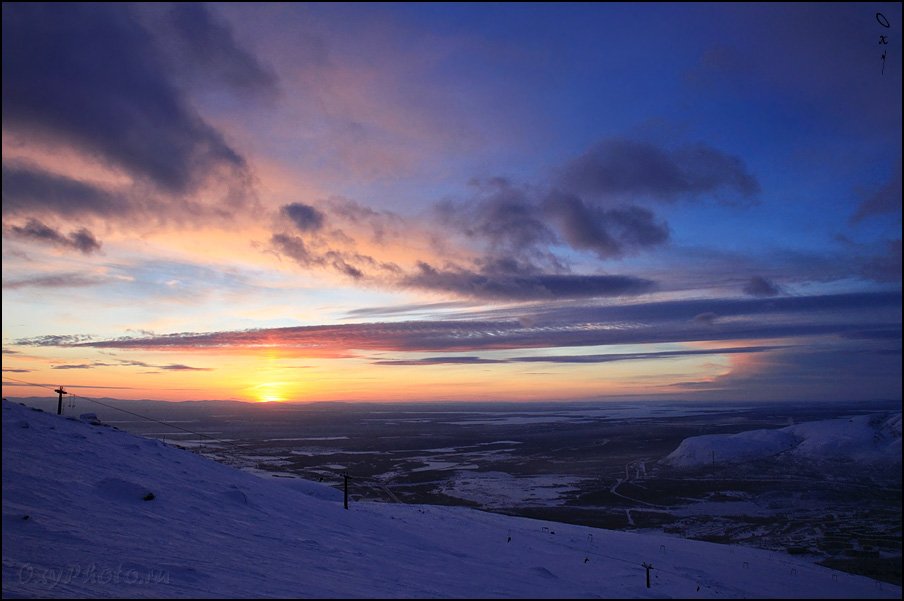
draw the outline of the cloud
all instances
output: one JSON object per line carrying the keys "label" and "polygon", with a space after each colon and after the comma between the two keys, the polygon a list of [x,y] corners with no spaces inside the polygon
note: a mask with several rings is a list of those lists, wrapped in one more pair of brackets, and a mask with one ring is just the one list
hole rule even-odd
{"label": "cloud", "polygon": [[556,363],[579,364],[604,363],[622,361],[661,359],[685,356],[726,354],[759,353],[785,348],[781,346],[752,346],[748,347],[731,347],[707,349],[698,349],[641,353],[625,353],[578,355],[557,355],[516,357],[508,359],[489,359],[473,356],[432,357],[410,360],[379,360],[371,362],[376,365],[411,366],[420,366],[446,364],[485,364],[508,363]]}
{"label": "cloud", "polygon": [[869,217],[900,211],[902,200],[902,176],[901,157],[896,164],[894,175],[887,182],[874,192],[865,196],[850,220],[853,223],[858,223]]}
{"label": "cloud", "polygon": [[[458,352],[498,349],[541,348],[676,342],[762,340],[805,337],[826,337],[838,341],[848,340],[843,336],[859,332],[901,330],[901,293],[864,293],[789,297],[654,302],[613,305],[582,305],[559,303],[492,310],[463,319],[329,325],[199,333],[187,332],[155,336],[100,339],[82,336],[42,336],[15,340],[16,345],[187,351],[202,350],[214,352],[226,349],[281,349],[288,355],[319,357],[348,356],[356,351],[391,351]],[[695,322],[693,317],[706,312],[718,313],[720,320],[714,324]]]}
{"label": "cloud", "polygon": [[886,245],[886,253],[868,257],[862,261],[861,274],[865,277],[878,282],[900,282],[902,274],[902,239],[889,241]]}
{"label": "cloud", "polygon": [[12,290],[35,287],[38,288],[57,288],[97,286],[107,283],[109,279],[100,277],[81,274],[82,273],[60,273],[55,274],[25,277],[16,279],[4,280],[1,287],[6,290]]}
{"label": "cloud", "polygon": [[156,366],[159,368],[164,370],[173,371],[211,371],[213,368],[206,368],[194,367],[182,364],[166,364],[168,365]]}
{"label": "cloud", "polygon": [[336,251],[327,251],[324,256],[328,263],[335,269],[341,273],[356,280],[364,278],[365,272],[360,268],[355,266],[348,262],[352,255],[358,262],[365,262],[371,265],[375,264],[372,258],[357,254],[351,255]]}
{"label": "cloud", "polygon": [[715,313],[710,311],[695,315],[692,319],[692,321],[699,323],[710,325],[714,324],[719,316]]}
{"label": "cloud", "polygon": [[[116,367],[138,367],[159,369],[171,371],[212,371],[212,368],[206,368],[194,367],[182,364],[175,364],[157,365],[139,361],[122,360],[114,363],[97,361],[91,363],[73,364],[54,365],[51,369],[90,369]],[[158,372],[143,372],[146,373],[160,373]]]}
{"label": "cloud", "polygon": [[346,312],[347,318],[370,317],[376,317],[403,314],[410,314],[437,311],[441,311],[445,309],[460,309],[472,307],[473,303],[462,301],[442,301],[444,302],[423,303],[419,303],[373,307],[366,307],[350,310]]}
{"label": "cloud", "polygon": [[373,209],[362,205],[352,200],[339,197],[333,197],[322,203],[328,210],[331,218],[343,221],[355,229],[363,229],[368,231],[371,241],[377,244],[385,244],[389,239],[402,237],[408,233],[406,220],[399,215],[391,211]]}
{"label": "cloud", "polygon": [[[385,263],[379,263],[371,257],[354,252],[347,252],[339,250],[314,250],[299,236],[283,234],[273,234],[270,241],[272,249],[279,254],[286,255],[302,267],[329,267],[342,274],[357,280],[364,278],[366,274],[364,269],[368,268],[374,271],[396,271],[395,266]],[[322,247],[323,241],[318,239],[317,245]]]}
{"label": "cloud", "polygon": [[743,288],[744,293],[751,296],[764,297],[776,296],[782,293],[781,288],[771,281],[761,276],[754,276],[747,282]]}
{"label": "cloud", "polygon": [[727,399],[760,401],[772,398],[794,399],[802,401],[901,399],[901,354],[883,349],[857,348],[815,348],[797,347],[756,356],[756,361],[739,354],[743,361],[734,362],[730,371],[709,381],[684,382],[670,387],[692,391],[697,399]]}
{"label": "cloud", "polygon": [[36,166],[20,162],[4,162],[2,168],[3,213],[9,215],[28,213],[49,213],[69,218],[82,216],[111,217],[121,216],[135,209],[127,198],[115,194],[92,184],[48,172]]}
{"label": "cloud", "polygon": [[172,5],[160,24],[168,29],[162,33],[169,34],[172,45],[164,45],[163,50],[176,49],[169,61],[187,71],[185,75],[193,79],[213,79],[228,86],[236,91],[258,95],[271,96],[277,92],[277,78],[271,69],[264,65],[252,54],[238,44],[230,27],[222,20],[215,17],[202,3],[186,2]]}
{"label": "cloud", "polygon": [[290,220],[299,231],[304,232],[315,232],[319,230],[323,227],[324,219],[324,214],[319,210],[312,206],[301,203],[292,203],[281,207],[281,213],[290,219]]}
{"label": "cloud", "polygon": [[783,346],[751,346],[749,347],[730,347],[707,349],[696,349],[672,351],[665,351],[642,353],[623,353],[583,355],[554,355],[546,357],[537,356],[513,358],[510,362],[536,362],[559,363],[604,363],[620,361],[644,360],[703,355],[758,353],[784,348]]}
{"label": "cloud", "polygon": [[517,269],[510,273],[492,268],[500,266],[498,262],[489,263],[490,268],[480,273],[460,268],[439,270],[424,262],[419,262],[415,273],[400,280],[402,286],[452,293],[457,296],[484,299],[511,300],[529,300],[629,296],[634,296],[650,292],[655,288],[652,281],[630,276],[604,275],[581,275],[532,273]]}
{"label": "cloud", "polygon": [[524,186],[516,186],[506,178],[498,177],[474,183],[479,195],[464,202],[442,202],[436,208],[444,227],[452,226],[469,238],[484,242],[486,255],[494,259],[511,259],[533,265],[541,265],[552,271],[566,271],[567,267],[552,251],[553,246],[566,243],[575,249],[593,252],[602,259],[614,258],[664,243],[669,237],[668,225],[656,221],[652,212],[644,208],[629,205],[612,208],[604,208],[589,204],[577,195],[556,190],[546,192]]}
{"label": "cloud", "polygon": [[89,335],[77,334],[79,335],[45,335],[28,338],[28,346],[71,346],[92,341],[96,337]]}
{"label": "cloud", "polygon": [[864,330],[847,332],[842,335],[845,338],[857,340],[889,340],[900,341],[902,337],[902,331],[900,327],[897,328]]}
{"label": "cloud", "polygon": [[707,194],[734,193],[748,199],[760,191],[758,180],[749,173],[743,160],[701,143],[668,150],[649,143],[625,139],[609,139],[599,143],[584,154],[566,164],[561,173],[558,184],[566,190],[593,197],[630,198],[646,197],[663,201],[671,201]]}
{"label": "cloud", "polygon": [[474,356],[451,356],[447,357],[434,357],[411,360],[381,360],[371,362],[376,365],[417,366],[449,364],[464,364],[468,365],[475,364],[489,364],[506,363],[506,360],[502,360],[486,359]]}
{"label": "cloud", "polygon": [[82,228],[72,232],[67,236],[37,220],[32,218],[23,226],[12,226],[8,229],[13,234],[20,237],[44,242],[67,249],[76,250],[84,254],[91,254],[100,250],[101,244],[88,229]]}
{"label": "cloud", "polygon": [[200,117],[171,78],[171,70],[154,37],[138,17],[132,4],[68,4],[12,3],[3,5],[2,33],[3,65],[2,107],[3,127],[26,138],[39,138],[66,143],[166,193],[181,195],[195,190],[214,174],[236,186],[247,179],[248,168],[243,157],[224,139],[223,135]]}
{"label": "cloud", "polygon": [[33,370],[25,369],[24,369],[2,368],[2,372],[19,373],[29,373]]}
{"label": "cloud", "polygon": [[[712,195],[724,200],[750,199],[759,192],[759,184],[740,159],[703,144],[688,145],[670,150],[645,142],[623,139],[609,139],[601,142],[586,153],[566,163],[556,178],[538,186],[517,185],[507,178],[497,177],[472,182],[476,192],[473,197],[462,201],[445,201],[437,205],[437,213],[444,228],[451,226],[467,238],[483,244],[476,249],[485,254],[477,263],[512,260],[558,275],[569,271],[569,263],[556,254],[556,247],[565,244],[576,250],[593,252],[600,260],[618,258],[663,245],[670,237],[669,227],[649,209],[636,203],[646,200],[674,201]],[[409,281],[419,282],[435,276],[422,273],[410,277]],[[458,289],[461,285],[429,287]]]}
{"label": "cloud", "polygon": [[590,206],[574,194],[554,193],[548,196],[544,204],[545,213],[557,220],[563,236],[573,248],[594,251],[601,259],[619,257],[628,252],[659,245],[665,242],[669,236],[668,226],[663,223],[657,223],[652,212],[644,208],[633,206],[611,209],[606,209]]}
{"label": "cloud", "polygon": [[310,251],[302,238],[293,235],[279,234],[273,234],[270,241],[272,246],[278,253],[283,254],[289,257],[301,266],[306,267],[314,265],[319,265],[323,263],[322,258],[318,256]]}
{"label": "cloud", "polygon": [[498,177],[472,183],[478,191],[478,196],[464,203],[443,202],[436,206],[443,224],[454,226],[469,238],[478,238],[488,243],[490,253],[496,255],[521,256],[527,253],[536,253],[540,246],[555,243],[558,237],[543,220],[543,215],[528,189],[514,186],[507,178]]}

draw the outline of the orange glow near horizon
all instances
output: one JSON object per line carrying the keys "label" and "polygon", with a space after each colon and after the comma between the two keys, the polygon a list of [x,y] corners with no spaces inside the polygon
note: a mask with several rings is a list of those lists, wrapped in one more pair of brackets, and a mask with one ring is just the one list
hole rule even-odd
{"label": "orange glow near horizon", "polygon": [[[131,364],[107,365],[83,369],[56,370],[64,361],[34,357],[28,364],[31,372],[17,378],[28,382],[72,387],[73,392],[84,396],[182,401],[227,399],[254,402],[361,401],[538,401],[652,396],[661,395],[673,384],[690,380],[706,383],[767,359],[743,355],[705,355],[600,363],[526,363],[406,365],[378,365],[373,357],[357,356],[300,358],[273,348],[264,350],[192,353],[190,367],[180,364],[186,357],[172,352],[141,353],[140,357],[130,356]],[[3,383],[4,396],[51,396],[50,388],[31,388]]]}

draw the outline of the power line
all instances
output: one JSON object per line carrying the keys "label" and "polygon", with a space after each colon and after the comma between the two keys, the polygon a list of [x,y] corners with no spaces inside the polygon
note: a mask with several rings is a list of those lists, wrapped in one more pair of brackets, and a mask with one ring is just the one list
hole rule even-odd
{"label": "power line", "polygon": [[[69,392],[70,398],[76,398],[92,402],[105,407],[143,419],[189,433],[205,439],[213,441],[239,451],[239,447],[223,440],[219,439],[167,422],[114,406],[92,398],[83,396]],[[6,376],[2,376],[3,379],[41,388],[45,388],[55,392],[52,386],[44,385]]]}

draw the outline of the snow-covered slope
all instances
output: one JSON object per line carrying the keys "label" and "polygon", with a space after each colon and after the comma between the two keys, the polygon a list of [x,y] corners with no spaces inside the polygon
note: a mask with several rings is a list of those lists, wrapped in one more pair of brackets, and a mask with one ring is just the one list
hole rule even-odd
{"label": "snow-covered slope", "polygon": [[[111,428],[74,421],[3,402],[3,597],[703,597],[901,597],[901,588],[819,567],[778,553],[665,537],[615,532],[490,514],[464,508],[355,503],[345,512],[337,492],[314,483],[249,474],[153,440],[139,438]],[[646,589],[643,562],[653,563],[651,589]]]}
{"label": "snow-covered slope", "polygon": [[901,434],[901,412],[890,416],[863,415],[850,418],[809,422],[772,430],[759,429],[730,435],[706,435],[687,438],[669,455],[663,460],[664,464],[682,468],[694,468],[708,466],[715,460],[721,463],[738,463],[775,457],[822,462],[844,462],[877,465],[886,464],[900,468],[902,457]]}

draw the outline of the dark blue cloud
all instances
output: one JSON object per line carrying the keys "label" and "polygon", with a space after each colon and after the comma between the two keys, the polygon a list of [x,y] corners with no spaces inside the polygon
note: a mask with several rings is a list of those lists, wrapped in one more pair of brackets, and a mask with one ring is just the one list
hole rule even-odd
{"label": "dark blue cloud", "polygon": [[312,206],[301,203],[291,203],[282,207],[281,211],[294,225],[299,230],[303,232],[315,232],[321,229],[324,223],[324,213]]}
{"label": "dark blue cloud", "polygon": [[609,139],[599,143],[586,153],[568,163],[562,170],[558,183],[564,189],[595,198],[628,199],[649,198],[666,201],[716,194],[739,195],[747,200],[761,190],[757,179],[750,173],[741,159],[701,143],[668,150],[646,142],[626,139]]}
{"label": "dark blue cloud", "polygon": [[29,219],[25,226],[11,226],[8,231],[15,236],[50,244],[64,248],[78,251],[84,254],[91,254],[100,250],[101,244],[88,229],[82,228],[72,232],[67,236],[35,219]]}
{"label": "dark blue cloud", "polygon": [[133,211],[137,208],[125,198],[93,185],[64,176],[50,173],[32,165],[17,162],[11,163],[4,162],[2,168],[2,183],[3,211],[4,215],[39,214],[47,213],[72,218],[88,216],[101,217],[121,217]]}
{"label": "dark blue cloud", "polygon": [[744,293],[751,296],[764,297],[776,296],[782,293],[781,288],[771,281],[761,276],[754,276],[744,285],[743,290]]}
{"label": "dark blue cloud", "polygon": [[297,236],[282,234],[273,234],[270,241],[273,248],[280,254],[286,255],[303,267],[322,264],[322,259],[318,256],[310,251],[302,238]]}
{"label": "dark blue cloud", "polygon": [[394,272],[398,267],[387,263],[379,263],[371,257],[359,253],[334,250],[313,249],[299,236],[283,234],[273,234],[270,239],[271,249],[278,254],[287,256],[302,267],[328,267],[356,280],[365,278],[367,274],[365,270],[373,272]]}
{"label": "dark blue cloud", "polygon": [[171,57],[171,62],[186,70],[185,75],[193,79],[214,79],[216,83],[225,84],[239,92],[268,96],[273,95],[277,90],[277,77],[271,70],[237,42],[231,28],[223,21],[215,17],[202,3],[182,2],[173,5],[161,22],[161,35],[169,35],[176,53]]}
{"label": "dark blue cloud", "polygon": [[443,223],[454,227],[470,238],[475,238],[486,242],[491,255],[521,256],[537,253],[541,247],[556,242],[558,238],[545,222],[537,202],[529,189],[516,186],[506,178],[496,177],[488,180],[472,182],[477,192],[476,197],[462,203],[442,202],[437,208]]}
{"label": "dark blue cloud", "polygon": [[[522,314],[538,322],[555,324],[576,322],[639,322],[646,323],[661,322],[688,323],[693,326],[725,326],[719,321],[729,318],[745,317],[766,324],[780,314],[794,320],[802,316],[812,321],[827,319],[841,323],[848,321],[852,315],[900,324],[902,295],[899,291],[762,298],[724,298],[681,300],[597,306],[591,305],[578,306],[557,304],[539,305],[521,309]],[[486,311],[480,316],[485,319],[497,319],[513,311]]]}
{"label": "dark blue cloud", "polygon": [[129,173],[134,179],[149,183],[164,192],[182,194],[192,190],[213,173],[238,181],[247,178],[247,166],[243,157],[217,131],[200,117],[171,79],[171,72],[153,36],[129,4],[79,4],[4,3],[3,7],[2,112],[4,129],[25,136],[65,142]]}
{"label": "dark blue cloud", "polygon": [[652,212],[647,209],[632,205],[604,208],[590,204],[577,195],[556,190],[549,192],[516,185],[504,178],[497,177],[486,181],[473,182],[478,192],[476,196],[463,202],[443,202],[436,207],[444,225],[453,227],[468,237],[483,242],[488,258],[515,260],[557,271],[565,271],[565,264],[553,254],[553,247],[564,242],[575,249],[591,251],[603,259],[617,257],[663,244],[669,237],[668,226],[656,220]]}
{"label": "dark blue cloud", "polygon": [[589,205],[575,195],[556,192],[549,195],[544,202],[544,210],[558,225],[563,236],[573,248],[592,251],[601,258],[611,258],[662,244],[669,238],[669,232],[667,225],[656,221],[652,212],[647,209],[635,206],[630,206],[608,209]]}
{"label": "dark blue cloud", "polygon": [[[487,270],[476,272],[460,268],[438,269],[424,262],[419,262],[417,272],[401,279],[402,286],[445,292],[458,296],[482,299],[521,300],[538,300],[599,297],[634,296],[650,292],[656,287],[652,281],[630,276],[606,275],[582,275],[531,273],[527,270],[516,268],[515,273],[510,273]],[[492,266],[499,266],[498,262],[493,262]]]}

